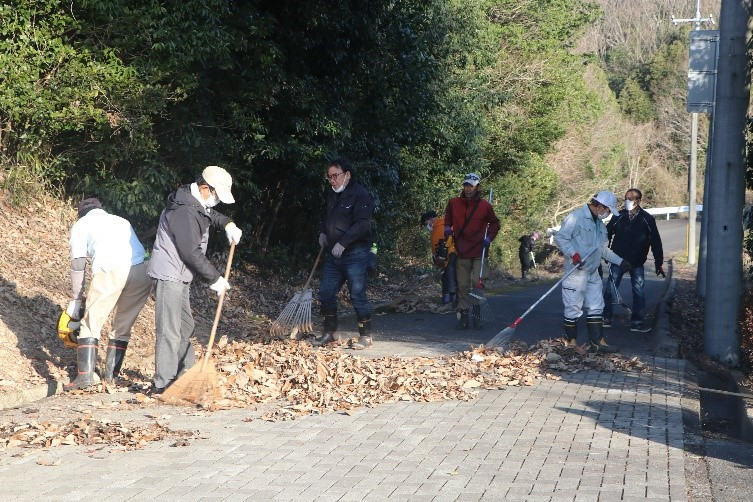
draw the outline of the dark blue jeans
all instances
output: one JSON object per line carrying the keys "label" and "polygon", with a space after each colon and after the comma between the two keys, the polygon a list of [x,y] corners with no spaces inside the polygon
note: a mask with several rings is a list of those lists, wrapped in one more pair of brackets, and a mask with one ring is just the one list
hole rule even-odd
{"label": "dark blue jeans", "polygon": [[325,255],[324,266],[318,296],[321,303],[321,312],[337,313],[337,303],[336,296],[346,281],[353,306],[358,318],[364,318],[371,315],[371,307],[366,294],[367,278],[367,269],[370,251],[368,247],[362,246],[344,252],[340,258],[336,258],[329,252]]}
{"label": "dark blue jeans", "polygon": [[[633,304],[632,310],[631,323],[642,322],[644,318],[645,305],[646,305],[644,289],[645,280],[644,279],[644,267],[641,265],[634,268],[631,274],[631,280]],[[608,279],[604,294],[604,305],[603,317],[606,319],[612,319],[613,313],[613,287]],[[619,266],[612,264],[610,267],[610,274],[613,278],[616,287],[619,287],[623,274]]]}

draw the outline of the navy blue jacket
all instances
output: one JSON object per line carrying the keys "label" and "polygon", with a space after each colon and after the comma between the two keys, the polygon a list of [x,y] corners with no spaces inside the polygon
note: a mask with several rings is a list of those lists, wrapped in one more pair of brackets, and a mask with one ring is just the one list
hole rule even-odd
{"label": "navy blue jacket", "polygon": [[320,231],[326,234],[329,248],[339,242],[347,250],[353,249],[360,246],[371,246],[373,240],[371,229],[371,225],[374,208],[374,200],[364,187],[352,179],[342,192],[336,193],[329,188],[327,189],[325,218],[320,227]]}
{"label": "navy blue jacket", "polygon": [[627,210],[621,210],[618,216],[612,218],[607,225],[608,237],[611,242],[610,248],[617,254],[635,267],[643,265],[646,261],[650,246],[654,257],[655,265],[659,268],[663,263],[663,248],[655,218],[641,207],[631,221]]}

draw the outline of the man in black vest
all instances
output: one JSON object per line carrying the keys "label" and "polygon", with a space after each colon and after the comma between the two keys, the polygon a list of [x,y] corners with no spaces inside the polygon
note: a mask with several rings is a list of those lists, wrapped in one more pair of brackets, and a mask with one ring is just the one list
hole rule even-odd
{"label": "man in black vest", "polygon": [[[666,276],[663,269],[663,250],[661,240],[654,217],[640,207],[642,192],[636,188],[630,188],[625,195],[625,208],[619,212],[618,216],[611,219],[607,226],[608,236],[611,242],[611,248],[620,256],[629,261],[633,268],[630,273],[631,279],[633,302],[630,331],[643,333],[651,331],[651,327],[644,324],[645,299],[644,288],[644,267],[650,247],[654,257],[656,275]],[[610,270],[610,278],[604,291],[604,296],[603,327],[610,327],[612,322],[613,307],[612,300],[613,288],[619,287],[623,274],[619,266],[611,265]]]}

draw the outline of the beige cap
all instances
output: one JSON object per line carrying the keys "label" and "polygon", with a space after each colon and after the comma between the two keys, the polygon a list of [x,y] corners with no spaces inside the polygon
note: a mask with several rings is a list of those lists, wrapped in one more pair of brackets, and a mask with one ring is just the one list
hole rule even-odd
{"label": "beige cap", "polygon": [[213,188],[214,188],[220,201],[226,204],[231,204],[235,202],[235,200],[231,192],[232,178],[230,174],[224,169],[218,166],[207,166],[202,173],[203,179]]}

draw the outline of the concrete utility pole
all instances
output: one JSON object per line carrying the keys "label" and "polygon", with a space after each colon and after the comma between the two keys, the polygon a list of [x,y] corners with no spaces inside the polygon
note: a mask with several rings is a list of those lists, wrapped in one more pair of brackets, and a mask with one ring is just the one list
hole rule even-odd
{"label": "concrete utility pole", "polygon": [[711,169],[708,190],[708,207],[704,207],[704,213],[708,212],[707,245],[708,249],[704,333],[704,352],[733,367],[739,364],[740,341],[737,326],[737,319],[742,287],[742,211],[744,202],[745,144],[744,135],[749,98],[750,75],[747,60],[747,49],[750,36],[750,0],[721,0],[719,52],[715,110],[713,117],[713,140]]}
{"label": "concrete utility pole", "polygon": [[[691,266],[696,264],[696,251],[695,247],[696,233],[696,194],[697,186],[696,175],[698,123],[698,112],[713,112],[713,96],[710,103],[704,103],[699,107],[692,103],[689,95],[687,110],[691,112],[691,141],[690,164],[688,173],[689,213],[687,232],[687,252],[688,262]],[[715,24],[712,16],[702,19],[700,11],[700,0],[696,0],[695,18],[689,19],[677,19],[672,16],[672,21],[674,25],[681,23],[692,22],[695,32],[691,34],[690,49],[689,79],[695,69],[693,63],[695,47],[693,35],[698,33],[703,23]],[[715,64],[712,64],[712,72],[715,72]],[[694,83],[689,81],[689,87]]]}

